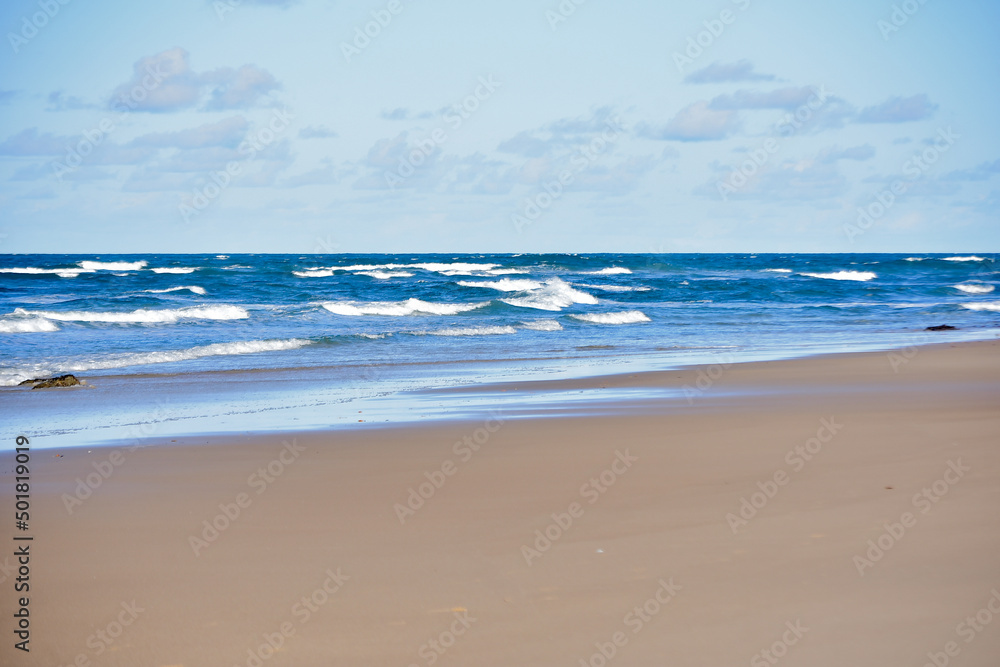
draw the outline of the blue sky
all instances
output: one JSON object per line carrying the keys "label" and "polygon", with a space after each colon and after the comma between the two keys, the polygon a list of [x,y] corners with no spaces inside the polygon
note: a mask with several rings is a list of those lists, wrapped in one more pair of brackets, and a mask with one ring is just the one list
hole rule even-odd
{"label": "blue sky", "polygon": [[182,0],[161,3],[10,0],[0,11],[6,44],[0,62],[0,252],[767,252],[997,251],[1000,247],[1000,134],[997,130],[1000,3],[955,1],[801,3],[784,0],[705,1],[509,0],[505,2]]}

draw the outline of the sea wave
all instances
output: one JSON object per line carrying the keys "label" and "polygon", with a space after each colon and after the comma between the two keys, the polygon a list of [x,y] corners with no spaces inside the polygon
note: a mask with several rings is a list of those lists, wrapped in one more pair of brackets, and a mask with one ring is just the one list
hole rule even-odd
{"label": "sea wave", "polygon": [[196,294],[203,295],[207,294],[205,288],[198,286],[179,286],[170,288],[155,290],[144,290],[145,293],[152,293],[156,294],[187,290]]}
{"label": "sea wave", "polygon": [[334,275],[334,270],[314,269],[308,269],[303,271],[293,271],[293,275],[304,278],[319,277],[329,277]]}
{"label": "sea wave", "polygon": [[541,319],[522,322],[522,327],[526,329],[538,331],[558,331],[563,329],[562,325],[557,321],[553,319]]}
{"label": "sea wave", "polygon": [[552,278],[544,282],[541,288],[532,291],[524,297],[511,298],[502,300],[503,302],[513,306],[551,311],[558,311],[573,304],[598,304],[597,298],[585,292],[575,289],[560,278]]}
{"label": "sea wave", "polygon": [[960,262],[980,262],[985,261],[985,257],[972,256],[955,256],[943,258],[942,257],[943,261]]}
{"label": "sea wave", "polygon": [[474,303],[432,303],[413,298],[404,301],[398,302],[323,302],[322,307],[335,314],[350,316],[374,315],[393,316],[406,316],[418,314],[433,315],[452,315],[483,307],[490,302]]}
{"label": "sea wave", "polygon": [[363,271],[354,273],[354,275],[363,275],[382,280],[398,277],[412,277],[414,274],[410,272],[400,271],[379,271]]}
{"label": "sea wave", "polygon": [[526,274],[531,273],[531,270],[526,268],[498,268],[486,270],[476,272],[477,274],[487,276],[513,275],[518,274]]}
{"label": "sea wave", "polygon": [[646,286],[631,286],[609,285],[585,284],[581,283],[576,286],[592,289],[598,289],[603,291],[616,292],[636,292],[651,291],[653,288]]}
{"label": "sea wave", "polygon": [[605,275],[628,274],[633,273],[630,269],[623,267],[608,267],[594,271],[588,271],[584,273],[595,275]]}
{"label": "sea wave", "polygon": [[625,324],[645,322],[649,322],[650,318],[640,311],[636,310],[606,313],[576,314],[570,315],[575,319],[591,323],[606,324]]}
{"label": "sea wave", "polygon": [[765,272],[782,273],[790,273],[794,272],[790,269],[780,268],[770,268],[762,270]]}
{"label": "sea wave", "polygon": [[800,273],[799,275],[823,279],[839,280],[844,281],[868,281],[877,277],[877,273],[864,271],[852,271],[842,270],[842,271],[826,273]]}
{"label": "sea wave", "polygon": [[198,269],[195,267],[159,267],[150,269],[155,273],[160,274],[190,274]]}
{"label": "sea wave", "polygon": [[85,270],[96,271],[100,270],[121,271],[138,270],[143,268],[149,263],[144,260],[133,262],[103,262],[86,260],[78,262],[78,266]]}
{"label": "sea wave", "polygon": [[74,268],[62,268],[46,269],[35,267],[13,267],[9,268],[0,268],[0,273],[21,274],[31,275],[52,274],[65,278],[74,278],[83,273],[91,273],[96,272],[92,269]]}
{"label": "sea wave", "polygon": [[996,301],[992,302],[973,302],[960,304],[967,309],[977,311],[983,311],[1000,312],[1000,301]]}
{"label": "sea wave", "polygon": [[21,333],[52,332],[60,330],[58,325],[50,320],[39,317],[33,318],[4,318],[0,319],[0,333]]}
{"label": "sea wave", "polygon": [[514,279],[504,278],[496,281],[457,281],[458,285],[467,287],[484,288],[494,289],[499,291],[510,292],[528,291],[543,288],[545,283],[528,279]]}
{"label": "sea wave", "polygon": [[512,334],[518,331],[512,326],[477,326],[473,327],[455,327],[426,332],[432,335],[441,336],[464,336],[495,335]]}
{"label": "sea wave", "polygon": [[15,385],[26,379],[64,373],[76,373],[93,370],[105,370],[143,365],[184,361],[216,356],[228,356],[297,349],[314,343],[306,339],[272,339],[218,343],[183,349],[109,355],[104,357],[57,362],[37,365],[30,368],[8,368],[0,369],[0,386],[8,386]]}
{"label": "sea wave", "polygon": [[958,284],[954,286],[957,289],[964,292],[972,294],[984,294],[993,292],[995,288],[993,285],[985,284]]}
{"label": "sea wave", "polygon": [[127,312],[73,311],[30,311],[19,308],[14,311],[13,315],[23,317],[38,317],[50,320],[70,322],[118,323],[127,324],[173,323],[186,319],[226,320],[245,319],[249,317],[248,311],[241,307],[228,305],[153,310],[143,309]]}

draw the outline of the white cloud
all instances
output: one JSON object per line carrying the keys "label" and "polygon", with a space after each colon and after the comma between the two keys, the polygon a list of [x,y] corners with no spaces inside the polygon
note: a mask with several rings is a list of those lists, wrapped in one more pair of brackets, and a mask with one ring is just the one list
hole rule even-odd
{"label": "white cloud", "polygon": [[739,118],[735,110],[716,110],[709,107],[709,103],[705,101],[698,101],[684,108],[664,126],[658,128],[647,125],[639,126],[638,135],[648,138],[663,140],[686,141],[703,141],[724,139],[732,134],[739,127]]}
{"label": "white cloud", "polygon": [[915,121],[929,118],[938,107],[932,103],[926,94],[919,94],[905,98],[898,96],[892,97],[878,105],[864,108],[858,116],[857,122],[864,123],[898,123]]}
{"label": "white cloud", "polygon": [[204,73],[197,73],[190,66],[188,52],[176,46],[175,48],[142,58],[134,64],[132,78],[115,88],[110,104],[113,108],[150,112],[170,112],[196,107],[205,96],[209,98],[203,108],[211,110],[243,109],[255,106],[265,95],[281,87],[270,73],[253,65],[244,65],[238,69],[222,68]]}
{"label": "white cloud", "polygon": [[749,60],[744,59],[737,62],[731,63],[714,62],[706,67],[695,71],[685,77],[685,83],[701,84],[708,83],[737,82],[744,81],[774,81],[774,75],[753,72],[754,66]]}

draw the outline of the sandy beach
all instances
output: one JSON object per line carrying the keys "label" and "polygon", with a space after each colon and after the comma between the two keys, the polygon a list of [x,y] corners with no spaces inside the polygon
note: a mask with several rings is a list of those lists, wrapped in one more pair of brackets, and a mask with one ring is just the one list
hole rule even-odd
{"label": "sandy beach", "polygon": [[[1000,652],[1000,341],[555,381],[557,388],[674,388],[674,397],[611,401],[596,415],[526,419],[486,411],[477,419],[390,427],[371,424],[324,432],[180,438],[134,449],[129,447],[42,449],[31,453],[30,654],[13,649],[15,556],[8,527],[0,605],[6,620],[0,664],[153,666],[504,665],[749,665],[994,667]],[[14,443],[7,443],[2,482],[4,507],[13,512]],[[463,390],[530,393],[553,384],[522,382]]]}

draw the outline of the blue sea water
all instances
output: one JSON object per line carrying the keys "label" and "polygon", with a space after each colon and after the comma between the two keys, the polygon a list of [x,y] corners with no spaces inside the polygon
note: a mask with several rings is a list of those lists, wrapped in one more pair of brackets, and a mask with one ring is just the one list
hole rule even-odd
{"label": "blue sea water", "polygon": [[[654,359],[667,363],[701,361],[725,350],[744,358],[771,358],[832,349],[867,349],[941,340],[995,337],[1000,326],[1000,266],[987,255],[793,254],[624,254],[212,255],[142,255],[0,255],[0,386],[12,386],[25,379],[70,372],[87,377],[309,367],[422,366],[462,362],[547,361],[555,367],[588,359]],[[924,334],[924,328],[938,323],[960,327],[954,334]]]}

